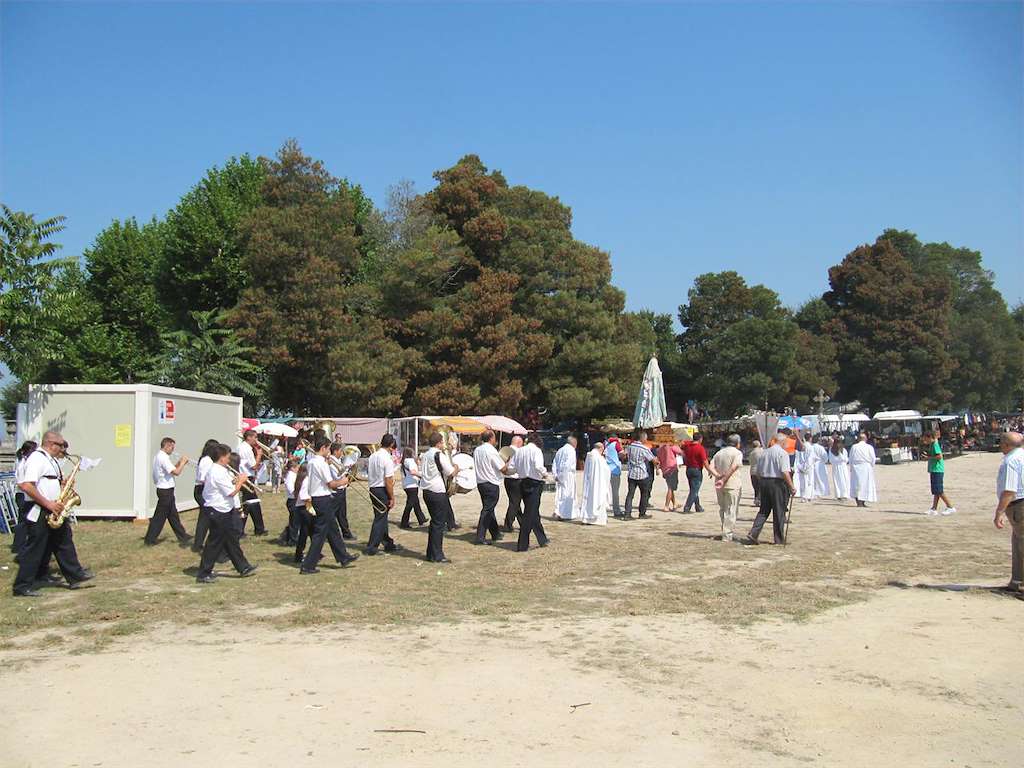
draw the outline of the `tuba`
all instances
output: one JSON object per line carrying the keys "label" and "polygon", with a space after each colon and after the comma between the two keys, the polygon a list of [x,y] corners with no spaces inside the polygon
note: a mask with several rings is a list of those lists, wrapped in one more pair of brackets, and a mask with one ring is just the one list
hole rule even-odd
{"label": "tuba", "polygon": [[81,456],[65,454],[65,458],[69,459],[73,464],[73,468],[64,484],[56,501],[64,505],[61,512],[50,512],[47,517],[47,523],[50,528],[57,529],[61,527],[69,517],[73,515],[74,509],[82,503],[80,495],[75,491],[74,484],[81,462]]}

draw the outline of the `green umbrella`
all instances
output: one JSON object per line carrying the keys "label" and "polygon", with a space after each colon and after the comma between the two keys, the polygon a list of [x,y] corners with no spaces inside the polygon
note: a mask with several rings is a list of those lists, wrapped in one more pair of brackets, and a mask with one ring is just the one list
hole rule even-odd
{"label": "green umbrella", "polygon": [[646,368],[634,412],[633,422],[637,427],[652,428],[664,423],[667,415],[662,374],[656,358],[652,356]]}

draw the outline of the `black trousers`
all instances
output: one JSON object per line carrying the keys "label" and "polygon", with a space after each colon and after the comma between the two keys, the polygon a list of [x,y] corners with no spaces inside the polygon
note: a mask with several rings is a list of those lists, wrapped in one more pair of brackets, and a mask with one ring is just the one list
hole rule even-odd
{"label": "black trousers", "polygon": [[342,535],[346,538],[353,539],[355,537],[351,530],[347,514],[347,492],[344,490],[334,492],[333,496],[335,507],[335,514],[337,523],[340,528]]}
{"label": "black trousers", "polygon": [[24,493],[19,491],[15,495],[16,506],[18,519],[13,531],[13,538],[11,546],[11,550],[15,556],[19,556],[21,552],[25,547],[27,543],[27,537],[29,524],[25,517],[29,509],[33,504],[25,495]]}
{"label": "black trousers", "polygon": [[296,501],[293,497],[286,499],[286,509],[288,513],[288,521],[286,526],[281,535],[282,542],[287,545],[293,545],[297,543],[298,539],[298,532],[301,524],[298,515]]}
{"label": "black trousers", "polygon": [[478,482],[477,488],[480,495],[482,506],[476,534],[477,540],[481,542],[485,541],[487,532],[489,532],[493,541],[501,538],[500,528],[496,518],[495,509],[498,503],[500,494],[498,485],[485,482]]}
{"label": "black trousers", "polygon": [[[253,520],[254,530],[254,534],[261,535],[267,533],[264,521],[261,505],[257,494],[250,491],[243,487],[240,492],[242,500],[242,509],[245,514]],[[255,483],[255,478],[249,478],[250,483]],[[243,531],[244,529],[244,519],[243,522]]]}
{"label": "black trousers", "polygon": [[240,520],[240,513],[233,511],[226,513],[208,508],[210,528],[201,556],[198,577],[211,576],[216,563],[222,552],[226,553],[235,569],[240,573],[250,566],[241,548],[239,540],[240,528],[245,523]]}
{"label": "black trousers", "polygon": [[376,487],[368,489],[373,502],[373,511],[374,517],[367,546],[367,550],[375,550],[383,543],[385,551],[394,550],[394,542],[388,532],[388,496],[386,488],[380,487]]}
{"label": "black trousers", "polygon": [[759,505],[761,492],[761,478],[755,475],[751,475],[750,477],[753,490],[755,504]]}
{"label": "black trousers", "polygon": [[296,501],[293,506],[296,525],[295,538],[294,542],[296,547],[295,554],[295,558],[296,562],[301,562],[303,558],[308,539],[311,537],[313,530],[314,517],[310,514],[306,504],[300,504]]}
{"label": "black trousers", "polygon": [[511,529],[514,521],[518,521],[521,528],[523,518],[521,480],[520,478],[504,478],[504,483],[508,504],[504,524],[505,529]]}
{"label": "black trousers", "polygon": [[785,522],[790,494],[784,480],[780,478],[761,478],[761,494],[759,511],[756,516],[748,537],[756,542],[769,515],[772,515],[774,539],[776,544],[785,544]]}
{"label": "black trousers", "polygon": [[625,503],[624,512],[625,516],[630,516],[632,511],[632,504],[635,492],[639,489],[639,514],[644,516],[647,512],[651,488],[651,483],[646,479],[638,479],[628,478],[628,488]]}
{"label": "black trousers", "polygon": [[523,517],[521,522],[517,548],[518,551],[526,551],[529,547],[531,533],[535,535],[539,545],[546,545],[548,538],[545,533],[540,516],[540,508],[544,482],[530,478],[521,478],[521,483],[523,507]]}
{"label": "black trousers", "polygon": [[408,526],[410,521],[410,513],[415,513],[418,524],[422,525],[427,519],[421,509],[418,488],[405,488],[406,502],[401,521],[401,526]]}
{"label": "black trousers", "polygon": [[46,521],[47,514],[46,510],[40,510],[38,518],[34,523],[26,519],[27,527],[26,544],[20,556],[18,570],[13,587],[14,593],[32,589],[35,580],[45,574],[50,555],[54,555],[62,574],[69,584],[84,580],[86,573],[80,563],[74,543],[71,525],[66,521],[57,529],[50,528]]}
{"label": "black trousers", "polygon": [[204,504],[203,497],[203,486],[197,484],[194,488],[194,498],[197,503],[197,518],[192,547],[194,551],[201,552],[205,543],[210,527],[210,521],[209,512]]}
{"label": "black trousers", "polygon": [[302,570],[313,570],[319,561],[325,542],[329,545],[336,561],[340,564],[347,560],[349,556],[337,522],[335,502],[330,496],[319,496],[312,499],[313,515],[313,524],[309,550],[302,561]]}
{"label": "black trousers", "polygon": [[165,522],[169,523],[172,530],[180,542],[188,539],[189,535],[182,524],[176,506],[174,488],[163,489],[157,487],[157,503],[153,514],[149,522],[144,540],[146,544],[152,545],[156,544],[159,536],[163,529]]}
{"label": "black trousers", "polygon": [[443,547],[444,534],[451,516],[451,507],[450,500],[446,493],[440,493],[424,490],[423,495],[430,518],[426,556],[427,561],[436,562],[445,558]]}

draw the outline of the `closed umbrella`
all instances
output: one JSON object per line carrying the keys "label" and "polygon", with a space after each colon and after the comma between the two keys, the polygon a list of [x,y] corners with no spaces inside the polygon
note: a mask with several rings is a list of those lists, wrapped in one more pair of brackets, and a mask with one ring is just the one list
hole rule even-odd
{"label": "closed umbrella", "polygon": [[633,422],[637,427],[648,428],[653,428],[665,422],[667,414],[664,393],[662,373],[656,358],[652,356],[646,368],[635,408]]}

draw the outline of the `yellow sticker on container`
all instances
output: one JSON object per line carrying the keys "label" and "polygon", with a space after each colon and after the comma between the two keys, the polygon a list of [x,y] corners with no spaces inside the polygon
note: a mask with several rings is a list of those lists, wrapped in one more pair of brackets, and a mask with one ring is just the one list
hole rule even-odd
{"label": "yellow sticker on container", "polygon": [[130,447],[132,442],[132,424],[115,424],[115,447],[121,448],[126,447]]}

